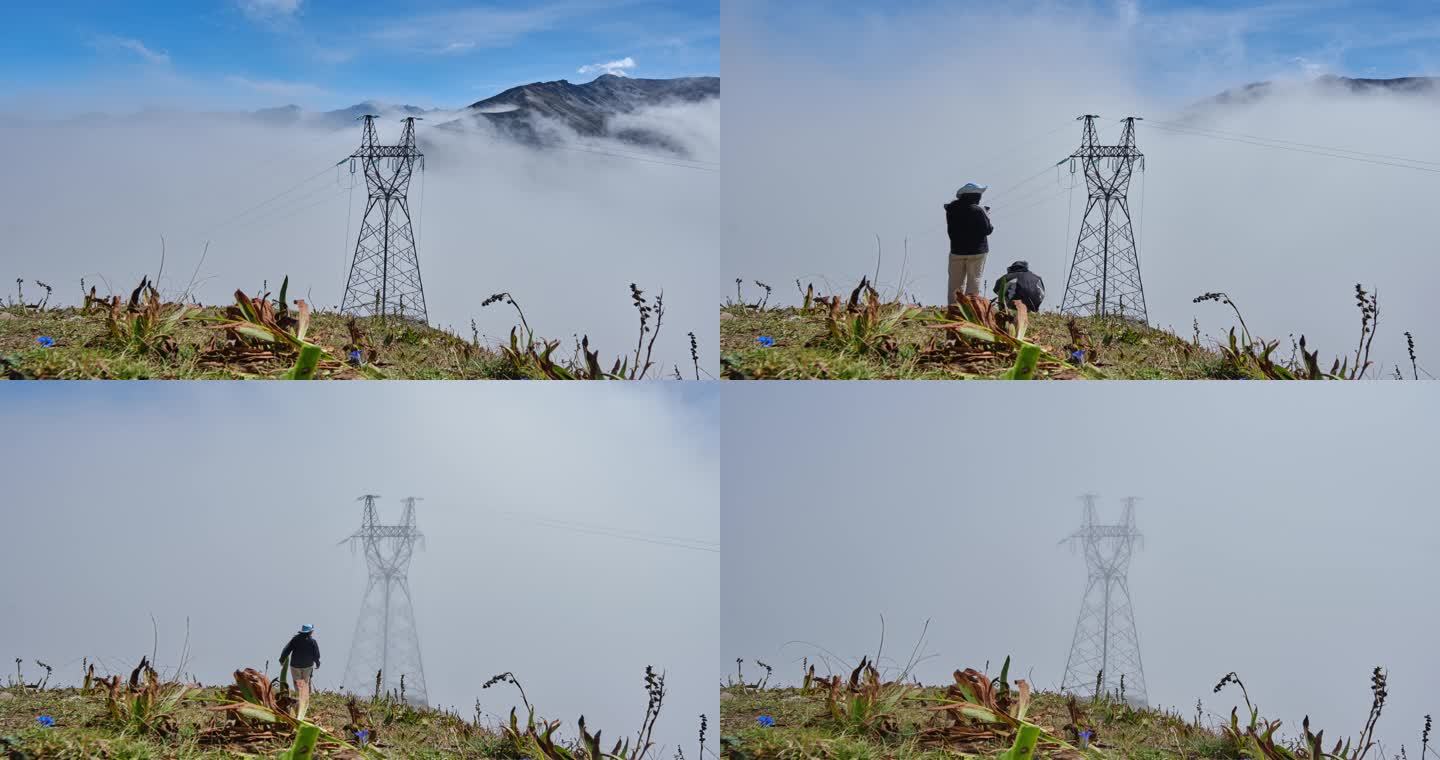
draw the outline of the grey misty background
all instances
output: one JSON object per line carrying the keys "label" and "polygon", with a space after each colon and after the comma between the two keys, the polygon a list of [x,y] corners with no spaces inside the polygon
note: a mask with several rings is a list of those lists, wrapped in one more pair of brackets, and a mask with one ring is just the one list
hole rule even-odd
{"label": "grey misty background", "polygon": [[121,293],[160,269],[163,235],[168,252],[160,288],[177,295],[195,280],[194,295],[205,304],[227,302],[237,287],[252,293],[289,275],[292,295],[333,310],[341,300],[366,202],[365,177],[346,166],[325,170],[359,148],[361,113],[377,113],[380,141],[398,143],[403,115],[423,115],[417,131],[427,170],[416,175],[409,194],[431,323],[470,337],[472,318],[484,341],[505,341],[518,319],[510,306],[479,306],[492,293],[509,290],[524,309],[531,328],[569,348],[585,332],[607,362],[633,344],[639,326],[628,288],[633,281],[651,297],[664,293],[667,313],[655,354],[665,367],[691,364],[688,331],[697,332],[702,368],[713,368],[718,357],[713,313],[701,300],[717,273],[720,110],[716,78],[681,79],[638,92],[634,81],[606,75],[592,84],[539,83],[471,105],[459,103],[440,109],[366,103],[333,111],[310,111],[298,106],[250,111],[214,110],[226,93],[184,98],[159,84],[125,104],[96,84],[95,101],[110,108],[97,115],[85,94],[68,92],[30,104],[17,96],[0,101],[0,113],[12,114],[0,132],[17,150],[0,197],[7,277],[48,282],[67,303],[80,300],[80,280]]}
{"label": "grey misty background", "polygon": [[504,719],[519,699],[512,686],[479,688],[490,675],[513,670],[542,714],[564,721],[564,735],[574,737],[577,717],[617,738],[634,731],[645,708],[644,666],[666,671],[669,693],[656,732],[657,742],[692,749],[701,712],[717,719],[714,660],[718,645],[719,554],[546,528],[504,511],[650,534],[718,541],[718,401],[713,389],[600,389],[554,393],[535,386],[425,383],[282,390],[241,384],[40,385],[14,389],[0,397],[8,433],[0,451],[6,481],[0,595],[0,653],[24,658],[28,676],[39,672],[35,658],[56,667],[54,682],[77,683],[83,657],[119,673],[152,652],[152,613],[159,626],[158,661],[162,670],[176,667],[189,617],[191,658],[184,668],[207,684],[224,683],[237,668],[269,666],[274,676],[281,647],[302,623],[314,623],[323,654],[316,687],[339,688],[367,574],[363,555],[335,544],[360,526],[359,494],[380,493],[380,519],[398,521],[401,496],[419,496],[418,523],[425,536],[409,574],[430,700],[472,717],[477,698],[488,722]]}
{"label": "grey misty background", "polygon": [[1330,387],[1288,392],[1191,384],[1060,386],[1038,395],[989,385],[958,394],[930,383],[726,387],[722,456],[722,673],[735,673],[735,657],[745,658],[747,678],[758,677],[757,657],[776,668],[774,681],[796,686],[805,656],[824,674],[826,650],[852,663],[876,653],[885,616],[884,661],[905,663],[928,618],[927,659],[914,671],[924,684],[950,684],[953,670],[990,664],[992,676],[1013,655],[1012,673],[1045,690],[1059,688],[1086,582],[1084,558],[1059,542],[1081,526],[1081,493],[1097,492],[1102,522],[1120,518],[1122,496],[1138,496],[1137,523],[1145,538],[1128,574],[1150,702],[1193,718],[1197,698],[1203,701],[1206,721],[1227,720],[1240,692],[1211,690],[1226,672],[1237,671],[1267,718],[1284,720],[1283,735],[1293,736],[1305,715],[1330,738],[1359,733],[1368,710],[1370,669],[1380,664],[1389,670],[1389,699],[1377,733],[1391,757],[1404,743],[1414,757],[1424,716],[1440,711],[1440,656],[1431,633],[1439,617],[1427,601],[1439,571],[1440,519],[1433,507],[1430,421],[1440,410],[1433,393],[1393,386],[1347,393]]}
{"label": "grey misty background", "polygon": [[[722,9],[722,45],[729,87],[723,263],[718,297],[734,297],[736,277],[768,283],[794,303],[794,279],[845,290],[876,271],[876,234],[885,244],[879,280],[888,294],[899,286],[904,240],[910,238],[904,289],[929,305],[944,298],[946,242],[942,205],[966,181],[990,183],[995,228],[985,277],[991,283],[1012,260],[1025,259],[1047,281],[1047,309],[1059,308],[1084,206],[1085,180],[1077,174],[1072,213],[1067,214],[1069,169],[1044,171],[1080,146],[1079,114],[1100,114],[1101,140],[1114,145],[1122,116],[1141,115],[1136,134],[1148,168],[1131,186],[1150,321],[1188,337],[1197,318],[1204,337],[1221,338],[1236,321],[1223,305],[1191,302],[1204,291],[1226,291],[1238,302],[1252,331],[1283,343],[1304,333],[1325,361],[1353,349],[1360,330],[1353,289],[1357,282],[1380,293],[1380,330],[1373,356],[1381,364],[1407,363],[1403,331],[1415,332],[1422,366],[1436,364],[1440,335],[1429,332],[1438,314],[1428,286],[1439,274],[1428,208],[1440,191],[1440,174],[1349,161],[1161,131],[1155,121],[1187,120],[1193,126],[1439,162],[1432,135],[1440,117],[1440,89],[1424,94],[1378,91],[1361,94],[1311,84],[1326,69],[1322,61],[1271,60],[1245,46],[1246,23],[1283,31],[1305,7],[1156,11],[1134,4],[1024,3],[984,6],[932,3],[897,10],[870,3],[835,14],[803,4],[789,7],[737,0]],[[1256,102],[1209,103],[1215,95],[1265,80],[1276,84]],[[1440,70],[1433,59],[1413,61],[1416,76]],[[1001,192],[1039,173],[1012,193]]]}

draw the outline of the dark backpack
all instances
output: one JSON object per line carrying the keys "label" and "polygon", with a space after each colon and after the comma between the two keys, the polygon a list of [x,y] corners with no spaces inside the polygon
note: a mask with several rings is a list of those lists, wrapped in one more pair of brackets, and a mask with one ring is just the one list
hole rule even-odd
{"label": "dark backpack", "polygon": [[1021,301],[1031,311],[1038,311],[1044,299],[1045,291],[1043,279],[1037,275],[1027,270],[1006,273],[997,284],[996,291],[1000,306],[1008,309],[1015,300]]}

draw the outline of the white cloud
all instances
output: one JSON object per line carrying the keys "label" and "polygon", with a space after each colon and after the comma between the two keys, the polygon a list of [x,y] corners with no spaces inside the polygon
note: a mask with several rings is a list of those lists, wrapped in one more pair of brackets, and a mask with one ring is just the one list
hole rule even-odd
{"label": "white cloud", "polygon": [[257,80],[237,75],[227,76],[225,81],[232,85],[253,91],[283,97],[302,97],[329,94],[326,90],[314,84],[279,80]]}
{"label": "white cloud", "polygon": [[236,0],[238,7],[248,16],[255,19],[270,19],[290,17],[296,14],[299,10],[303,0]]}
{"label": "white cloud", "polygon": [[[160,234],[165,234],[169,252],[162,289],[184,288],[208,241],[212,243],[197,280],[196,295],[203,303],[224,303],[239,286],[250,290],[288,274],[292,290],[329,309],[340,302],[366,198],[363,177],[351,198],[348,169],[318,173],[353,152],[361,134],[357,123],[340,130],[303,118],[293,126],[268,125],[212,112],[290,104],[342,107],[360,101],[359,93],[337,92],[310,98],[296,82],[269,82],[262,72],[236,68],[218,77],[155,86],[156,96],[120,87],[76,103],[82,110],[156,108],[166,114],[67,127],[18,127],[13,141],[28,147],[8,163],[0,197],[8,249],[48,252],[25,266],[46,282],[112,282],[117,290],[154,268]],[[574,150],[538,151],[500,139],[483,123],[461,134],[430,126],[446,120],[439,116],[420,123],[427,169],[410,189],[430,317],[436,324],[461,329],[468,338],[473,317],[483,342],[507,344],[516,313],[495,307],[481,308],[474,293],[511,291],[523,306],[530,327],[572,349],[572,335],[587,335],[607,365],[635,343],[638,320],[628,298],[631,281],[653,296],[663,291],[666,314],[654,354],[667,370],[690,367],[689,331],[696,331],[702,369],[717,375],[720,357],[711,286],[718,279],[720,174],[630,158],[652,154],[633,144],[582,138],[546,121],[543,128]],[[637,112],[620,121],[623,126],[664,130],[698,161],[719,162],[721,124],[718,103]],[[223,221],[309,176],[314,179],[228,224]],[[394,143],[403,127],[387,117],[378,124],[380,140]],[[259,156],[284,159],[231,162],[214,163],[214,156]],[[123,181],[130,191],[102,204],[103,191]],[[567,277],[535,262],[565,260]],[[207,113],[181,115],[199,101]],[[652,158],[669,164],[675,157],[657,151]],[[196,193],[197,181],[216,192]],[[353,199],[354,224],[345,238]],[[520,249],[534,256],[500,255]],[[363,95],[388,100],[386,92]]]}
{"label": "white cloud", "polygon": [[1302,56],[1298,56],[1293,59],[1294,64],[1299,68],[1303,76],[1307,78],[1314,78],[1331,72],[1333,67],[1328,64],[1323,62],[1313,60]]}
{"label": "white cloud", "polygon": [[628,56],[622,59],[610,62],[585,65],[578,69],[579,74],[611,74],[621,76],[627,76],[626,71],[636,67],[636,62]]}
{"label": "white cloud", "polygon": [[424,15],[413,15],[383,22],[369,36],[374,43],[392,49],[426,53],[454,54],[481,47],[490,48],[506,46],[530,34],[550,28],[573,15],[574,11],[562,6],[537,6],[514,11],[488,8],[470,8]]}
{"label": "white cloud", "polygon": [[468,51],[476,47],[476,43],[469,41],[464,42],[452,42],[436,51],[442,54],[456,54]]}
{"label": "white cloud", "polygon": [[114,36],[107,36],[99,39],[96,47],[107,48],[115,48],[127,50],[139,56],[149,63],[167,65],[171,62],[168,53],[151,49],[138,39]]}

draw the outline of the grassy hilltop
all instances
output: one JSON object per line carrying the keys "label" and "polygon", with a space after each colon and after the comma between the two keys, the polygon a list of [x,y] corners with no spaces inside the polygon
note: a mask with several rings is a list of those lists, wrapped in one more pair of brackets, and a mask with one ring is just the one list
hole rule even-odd
{"label": "grassy hilltop", "polygon": [[[814,676],[813,665],[799,688],[767,687],[768,677],[750,685],[732,678],[721,690],[721,754],[729,760],[954,760],[958,758],[996,758],[1000,760],[1061,759],[1191,760],[1198,758],[1247,758],[1254,760],[1380,760],[1391,756],[1373,738],[1387,695],[1384,671],[1376,667],[1371,683],[1372,705],[1363,730],[1355,739],[1327,738],[1307,721],[1280,734],[1281,722],[1264,719],[1235,673],[1227,674],[1214,689],[1232,687],[1244,694],[1246,707],[1217,719],[1203,715],[1200,701],[1193,717],[1132,704],[1120,693],[1084,698],[1049,692],[1034,692],[1024,680],[1010,680],[1008,659],[997,678],[974,669],[956,670],[952,686],[922,686],[903,676],[887,681],[864,659],[850,675]],[[1428,719],[1416,756],[1430,753]]]}
{"label": "grassy hilltop", "polygon": [[[650,359],[664,311],[661,298],[649,299],[632,284],[630,298],[639,315],[641,341],[634,353],[603,364],[586,336],[567,346],[535,335],[511,294],[498,292],[480,305],[504,304],[514,307],[519,319],[506,344],[484,345],[473,323],[469,339],[404,318],[352,317],[314,310],[302,300],[288,299],[288,277],[277,294],[236,291],[232,305],[206,307],[184,296],[165,297],[146,279],[128,295],[99,296],[92,286],[80,306],[49,306],[49,285],[42,300],[27,300],[21,281],[15,297],[0,305],[0,377],[19,379],[642,379],[659,376],[682,377],[681,367],[662,368]],[[691,335],[693,375],[700,376],[695,338]]]}
{"label": "grassy hilltop", "polygon": [[[884,298],[864,279],[849,295],[818,296],[812,287],[802,291],[803,304],[792,307],[768,306],[768,296],[756,302],[730,301],[719,309],[723,379],[1359,379],[1375,373],[1369,355],[1378,309],[1375,297],[1357,286],[1357,299],[1361,312],[1361,342],[1353,357],[1342,357],[1326,367],[1302,337],[1282,349],[1280,343],[1252,336],[1234,304],[1224,293],[1207,293],[1194,300],[1219,302],[1232,308],[1240,325],[1221,341],[1202,341],[1198,328],[1188,339],[1126,317],[1070,317],[1053,312],[1002,311],[985,298],[969,297],[955,307],[931,307]],[[1413,373],[1418,380],[1413,341],[1407,335]]]}
{"label": "grassy hilltop", "polygon": [[[0,752],[11,758],[184,758],[231,758],[240,755],[274,757],[291,748],[295,732],[258,721],[254,729],[238,729],[208,706],[224,703],[226,689],[214,686],[187,691],[184,700],[166,712],[165,725],[153,718],[153,728],[143,728],[138,717],[133,727],[111,716],[105,695],[71,688],[34,691],[13,688],[0,690]],[[323,729],[316,757],[503,757],[507,742],[501,732],[449,713],[418,707],[396,700],[357,703],[360,719],[372,727],[364,749],[354,733],[342,728],[354,723],[344,695],[328,692],[313,694],[306,718]],[[37,721],[42,714],[55,721],[47,728]]]}
{"label": "grassy hilltop", "polygon": [[[558,737],[562,721],[540,718],[512,673],[496,675],[478,688],[514,685],[522,701],[499,726],[482,721],[478,705],[473,717],[410,703],[402,692],[379,692],[364,698],[320,691],[312,695],[305,716],[299,716],[295,695],[284,687],[284,668],[276,678],[252,669],[236,670],[233,684],[209,687],[159,675],[144,658],[131,674],[99,677],[90,666],[80,688],[47,688],[50,673],[36,683],[27,683],[22,674],[0,689],[0,755],[13,760],[104,758],[133,760],[259,757],[305,760],[312,758],[524,758],[530,760],[644,760],[658,756],[652,735],[666,695],[664,675],[646,668],[647,709],[637,733],[618,732],[600,744],[601,732],[583,719],[565,729],[579,736],[575,741]],[[701,716],[700,745],[705,743],[705,718]]]}

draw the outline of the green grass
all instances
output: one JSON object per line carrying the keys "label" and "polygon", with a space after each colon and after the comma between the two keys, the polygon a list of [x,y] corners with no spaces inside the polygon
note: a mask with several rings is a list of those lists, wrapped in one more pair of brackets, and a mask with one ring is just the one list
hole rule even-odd
{"label": "green grass", "polygon": [[[734,760],[784,760],[821,757],[832,760],[951,760],[958,757],[1001,757],[1010,747],[1011,736],[1001,735],[992,740],[962,746],[927,740],[922,731],[947,724],[950,718],[926,708],[944,701],[945,689],[936,687],[915,688],[895,717],[896,731],[882,735],[859,733],[831,717],[823,688],[806,692],[793,688],[756,689],[742,685],[721,689],[721,733],[725,756]],[[1037,758],[1124,758],[1164,760],[1241,757],[1235,743],[1215,730],[1197,726],[1177,716],[1108,700],[1079,700],[1080,707],[1093,726],[1096,738],[1091,750],[1083,753],[1042,743]],[[1030,706],[1027,720],[1048,734],[1065,737],[1071,720],[1064,696],[1054,693],[1036,693]],[[762,714],[772,717],[775,725],[765,728],[757,722]]]}
{"label": "green grass", "polygon": [[[49,299],[28,303],[21,288],[14,299],[0,305],[0,377],[12,379],[609,379],[639,380],[683,375],[678,364],[667,370],[651,358],[666,313],[662,295],[648,297],[635,284],[630,285],[632,306],[636,309],[640,342],[636,350],[609,361],[580,333],[573,342],[548,340],[532,332],[517,301],[504,291],[488,297],[479,306],[502,304],[514,307],[519,323],[502,344],[482,345],[473,325],[470,339],[409,320],[393,318],[352,318],[336,313],[315,312],[304,301],[288,299],[289,279],[284,278],[278,295],[235,292],[233,304],[209,307],[167,300],[146,278],[129,295],[99,296],[93,286],[81,306],[46,307]],[[693,373],[698,380],[698,345],[690,332]]]}
{"label": "green grass", "polygon": [[[853,342],[841,343],[830,335],[825,309],[787,307],[758,310],[750,306],[730,305],[720,308],[722,376],[733,379],[1000,379],[1016,361],[1012,351],[972,352],[961,356],[936,346],[944,331],[930,326],[944,321],[945,308],[909,307],[902,317],[893,318],[892,341],[881,351],[858,350]],[[1076,321],[1092,349],[1084,368],[1058,360],[1074,345],[1065,316],[1044,312],[1031,315],[1026,339],[1045,350],[1035,376],[1039,379],[1219,379],[1239,376],[1218,351],[1159,329],[1118,318],[1081,318]],[[762,347],[756,340],[763,335],[774,340],[773,347]],[[900,305],[886,304],[892,316]]]}
{"label": "green grass", "polygon": [[[34,689],[0,688],[0,755],[38,760],[53,758],[178,759],[189,760],[243,756],[275,757],[290,747],[293,735],[286,734],[255,743],[215,744],[202,741],[204,729],[223,724],[223,716],[207,709],[204,700],[213,702],[223,699],[224,688],[201,688],[187,700],[177,716],[175,733],[169,736],[123,735],[121,729],[107,719],[104,694],[94,692],[84,695],[76,688]],[[386,701],[375,703],[362,700],[360,704],[376,728],[377,741],[366,757],[441,758],[510,756],[509,744],[499,731],[477,725],[453,714]],[[350,719],[344,695],[319,692],[313,695],[307,719],[333,735],[340,735]],[[320,750],[316,757],[360,757],[354,751],[344,754]],[[36,721],[43,714],[54,719],[54,727],[44,728]]]}
{"label": "green grass", "polygon": [[[11,305],[0,309],[0,375],[15,379],[278,379],[295,364],[294,355],[240,362],[223,358],[208,351],[219,331],[207,327],[202,320],[218,318],[223,309],[209,306],[186,318],[175,332],[175,351],[164,353],[139,351],[113,338],[107,328],[105,315],[97,310],[85,315],[79,308],[61,308],[38,311]],[[322,361],[316,377],[327,379],[529,379],[496,351],[441,330],[405,322],[362,319],[358,321],[375,349],[369,371],[334,360]],[[351,339],[344,316],[332,313],[314,313],[306,339],[321,346],[332,357],[344,358]],[[46,348],[36,342],[41,335],[53,339],[54,347]]]}

